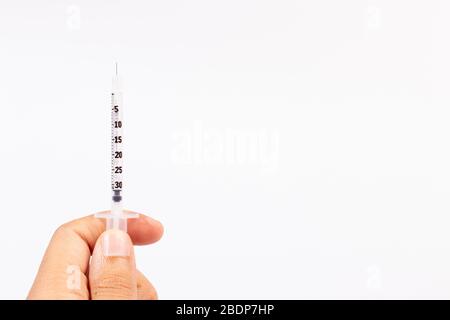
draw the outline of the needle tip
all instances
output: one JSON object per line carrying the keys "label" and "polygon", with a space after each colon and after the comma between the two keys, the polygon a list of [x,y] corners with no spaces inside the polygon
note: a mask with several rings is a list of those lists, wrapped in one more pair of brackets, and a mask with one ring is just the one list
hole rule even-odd
{"label": "needle tip", "polygon": [[118,74],[118,62],[115,62],[115,71],[117,77]]}

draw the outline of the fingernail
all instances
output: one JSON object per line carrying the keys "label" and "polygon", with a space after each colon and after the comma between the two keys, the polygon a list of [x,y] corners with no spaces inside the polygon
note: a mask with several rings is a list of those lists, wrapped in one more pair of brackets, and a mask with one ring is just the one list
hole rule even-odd
{"label": "fingernail", "polygon": [[105,232],[102,239],[103,255],[106,256],[129,256],[131,251],[131,245],[132,247],[131,241],[127,233],[119,230],[110,230]]}

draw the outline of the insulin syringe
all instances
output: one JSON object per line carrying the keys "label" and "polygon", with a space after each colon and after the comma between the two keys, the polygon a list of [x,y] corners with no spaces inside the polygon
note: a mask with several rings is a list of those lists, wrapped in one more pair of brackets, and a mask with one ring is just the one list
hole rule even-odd
{"label": "insulin syringe", "polygon": [[111,106],[111,178],[112,198],[111,213],[101,213],[97,214],[97,217],[106,219],[106,229],[117,229],[127,232],[127,219],[132,218],[137,218],[138,215],[123,210],[122,200],[123,182],[123,159],[124,155],[123,144],[123,107],[122,84],[118,72],[118,67],[116,62],[115,73],[112,83]]}

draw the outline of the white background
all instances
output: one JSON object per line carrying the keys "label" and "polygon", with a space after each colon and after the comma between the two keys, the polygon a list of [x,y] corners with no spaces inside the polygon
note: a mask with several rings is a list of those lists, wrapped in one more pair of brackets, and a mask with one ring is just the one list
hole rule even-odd
{"label": "white background", "polygon": [[116,59],[125,82],[125,202],[128,208],[152,215],[163,222],[167,231],[159,244],[136,249],[139,268],[153,281],[161,298],[450,298],[450,125],[450,18],[450,1],[353,0],[265,1],[261,0],[193,1],[0,1],[0,151],[1,247],[0,298],[24,298],[32,283],[45,248],[54,230],[62,223],[109,207],[110,203],[110,85]]}

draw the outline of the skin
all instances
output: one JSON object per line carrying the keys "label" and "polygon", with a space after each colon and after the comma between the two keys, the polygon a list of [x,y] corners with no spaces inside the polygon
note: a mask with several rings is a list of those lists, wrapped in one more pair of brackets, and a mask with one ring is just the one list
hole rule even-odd
{"label": "skin", "polygon": [[[163,227],[160,222],[140,213],[138,218],[128,220],[128,234],[117,230],[110,230],[105,232],[105,224],[104,219],[98,219],[92,215],[72,221],[61,226],[56,230],[45,253],[34,283],[28,295],[28,299],[75,299],[79,300],[114,299],[131,299],[150,300],[157,299],[157,293],[153,286],[142,273],[136,269],[133,245],[146,245],[156,242],[162,237]],[[127,250],[129,254],[124,256],[105,256],[105,239],[112,236],[120,239],[120,247]],[[78,282],[76,286],[68,285],[75,269]]]}

